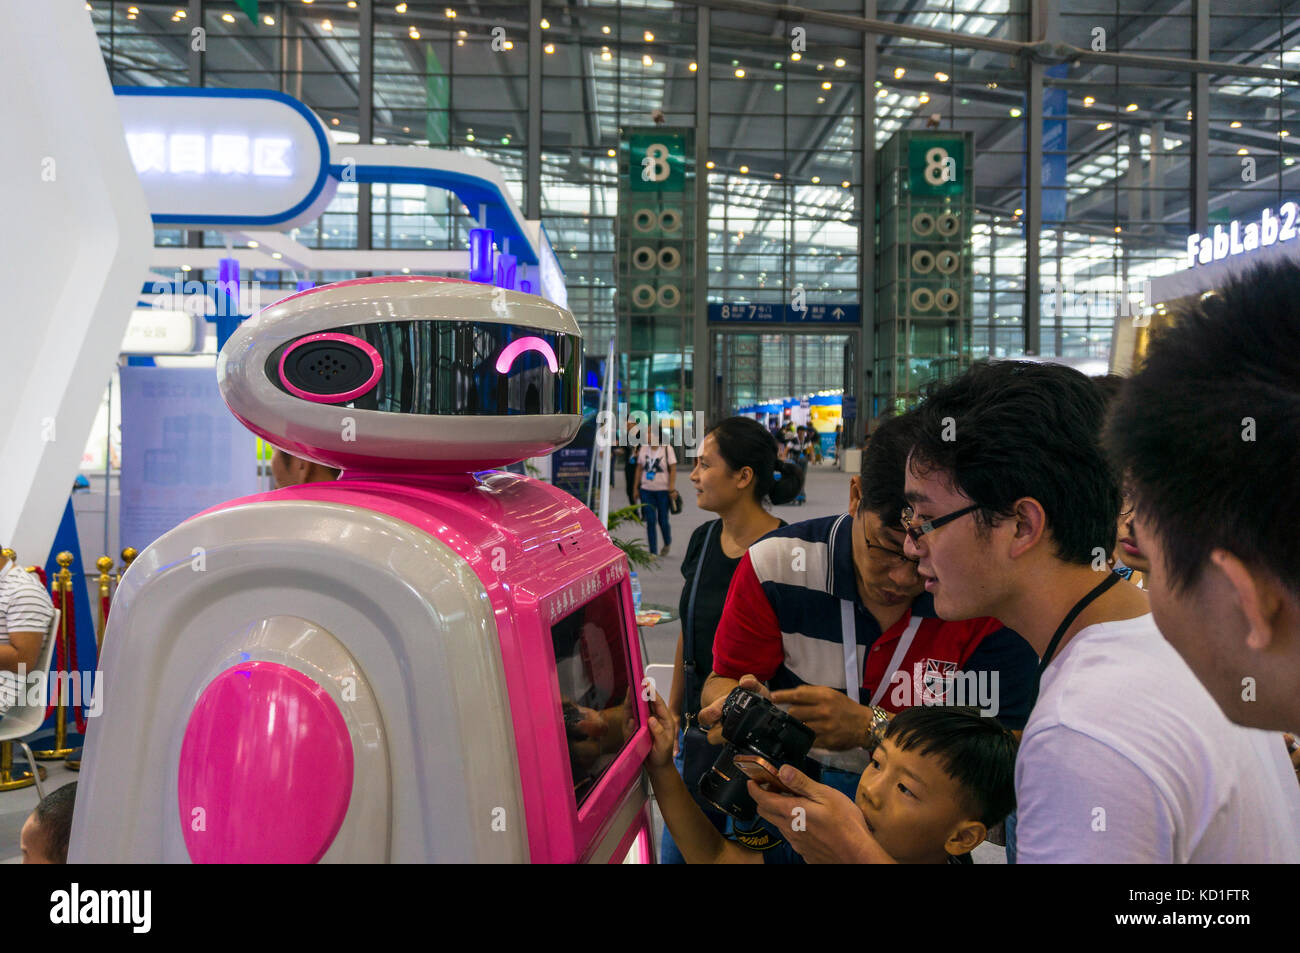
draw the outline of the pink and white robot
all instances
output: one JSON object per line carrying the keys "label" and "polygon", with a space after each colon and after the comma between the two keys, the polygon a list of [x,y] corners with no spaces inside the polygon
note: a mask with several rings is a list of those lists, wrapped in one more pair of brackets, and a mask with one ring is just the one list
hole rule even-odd
{"label": "pink and white robot", "polygon": [[104,642],[102,715],[89,727],[72,834],[72,862],[612,862],[649,859],[649,818],[641,765],[650,745],[639,648],[625,558],[587,507],[546,483],[490,468],[543,454],[570,441],[581,423],[581,335],[571,314],[536,296],[450,279],[401,277],[347,281],[291,295],[250,319],[226,342],[216,368],[230,410],[252,431],[291,453],[345,470],[341,478],[233,500],[189,519],[141,552],[117,592]]}

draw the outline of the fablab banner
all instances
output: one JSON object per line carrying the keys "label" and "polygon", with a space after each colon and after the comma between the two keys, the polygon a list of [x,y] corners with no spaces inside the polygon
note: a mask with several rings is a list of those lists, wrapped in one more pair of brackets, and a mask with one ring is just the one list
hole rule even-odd
{"label": "fablab banner", "polygon": [[122,545],[141,549],[192,515],[229,499],[257,492],[255,437],[234,419],[219,395],[215,374],[211,368],[168,368],[127,366],[120,370],[122,402],[122,462],[120,529]]}

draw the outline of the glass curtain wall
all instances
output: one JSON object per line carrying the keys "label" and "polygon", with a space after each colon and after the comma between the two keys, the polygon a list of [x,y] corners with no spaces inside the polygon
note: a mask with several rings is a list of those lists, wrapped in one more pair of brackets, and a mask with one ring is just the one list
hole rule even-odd
{"label": "glass curtain wall", "polygon": [[[855,303],[861,298],[861,253],[872,253],[874,208],[864,208],[861,149],[877,148],[899,129],[960,129],[975,133],[974,357],[1024,354],[1026,314],[1038,313],[1039,354],[1078,362],[1105,360],[1116,318],[1139,297],[1143,280],[1184,267],[1186,237],[1194,228],[1194,71],[1078,62],[1045,70],[1043,217],[1039,234],[1041,296],[1029,308],[1025,299],[1025,166],[1028,82],[1023,59],[964,47],[961,37],[1031,40],[1027,0],[876,0],[879,19],[957,33],[951,44],[878,36],[875,75],[862,76],[862,41],[855,31],[658,0],[547,0],[541,5],[541,143],[528,143],[529,6],[370,3],[371,38],[361,37],[364,3],[261,1],[256,21],[229,2],[91,0],[88,4],[113,84],[274,88],[299,98],[319,114],[340,143],[373,141],[470,152],[497,163],[522,207],[534,188],[590,350],[601,351],[614,329],[614,217],[617,213],[616,148],[620,126],[647,124],[658,109],[669,126],[696,126],[696,79],[701,68],[710,76],[709,168],[700,171],[701,196],[708,195],[708,301],[785,304],[800,286],[808,303]],[[1292,188],[1300,88],[1281,71],[1300,68],[1300,1],[1258,0],[1250,4],[1211,4],[1208,59],[1280,71],[1263,77],[1209,72],[1207,217],[1210,223],[1253,215],[1286,199]],[[322,219],[298,230],[297,239],[313,247],[464,248],[474,219],[454,197],[417,187],[344,184]],[[1196,57],[1195,3],[1184,0],[1078,0],[1056,10],[1055,39],[1077,47],[1181,59]],[[350,275],[267,272],[253,276],[272,288],[292,288],[295,279],[332,280]],[[158,244],[222,244],[223,236],[158,229]],[[809,6],[862,16],[863,4],[829,0]],[[540,149],[540,181],[527,182],[528,146]],[[697,18],[709,16],[710,49],[696,47]],[[369,192],[369,235],[362,241],[359,202]],[[873,98],[874,121],[865,128],[863,97]],[[806,30],[800,48],[791,43],[796,25]],[[192,49],[197,26],[203,27],[203,50]]]}

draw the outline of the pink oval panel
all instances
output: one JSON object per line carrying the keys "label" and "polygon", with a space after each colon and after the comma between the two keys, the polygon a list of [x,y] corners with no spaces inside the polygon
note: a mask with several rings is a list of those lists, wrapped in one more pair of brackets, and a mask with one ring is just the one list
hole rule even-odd
{"label": "pink oval panel", "polygon": [[225,670],[204,689],[186,725],[179,764],[178,797],[181,823],[188,852],[194,863],[315,863],[327,852],[345,817],[352,789],[354,766],[350,734],[335,702],[319,684],[294,668],[267,661],[250,661]]}

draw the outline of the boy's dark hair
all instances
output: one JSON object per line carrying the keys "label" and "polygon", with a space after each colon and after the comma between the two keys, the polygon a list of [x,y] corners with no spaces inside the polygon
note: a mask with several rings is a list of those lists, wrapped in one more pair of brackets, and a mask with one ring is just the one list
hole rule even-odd
{"label": "boy's dark hair", "polygon": [[1098,389],[1103,399],[1104,406],[1109,409],[1120,394],[1126,379],[1120,375],[1108,373],[1104,375],[1094,375],[1090,379]]}
{"label": "boy's dark hair", "polygon": [[1144,363],[1120,395],[1106,429],[1106,445],[1126,475],[1143,519],[1160,537],[1172,592],[1196,585],[1213,549],[1229,550],[1247,564],[1266,569],[1300,595],[1300,478],[1300,266],[1288,261],[1260,265],[1177,313],[1174,325],[1154,335]]}
{"label": "boy's dark hair", "polygon": [[914,441],[915,416],[910,413],[884,419],[870,435],[863,450],[860,471],[861,496],[859,511],[870,511],[879,517],[886,527],[901,529],[901,511],[907,505],[904,493],[907,457]]}
{"label": "boy's dark hair", "polygon": [[68,852],[77,781],[63,786],[45,796],[38,804],[34,811],[37,822],[46,841],[50,858],[54,863],[66,864]]}
{"label": "boy's dark hair", "polygon": [[1118,481],[1099,443],[1106,408],[1100,389],[1080,371],[1061,365],[1013,361],[977,364],[957,378],[934,388],[914,412],[918,416],[911,462],[915,473],[941,472],[952,487],[982,506],[974,515],[979,529],[986,532],[996,516],[1012,516],[1016,500],[1031,496],[1043,506],[1057,557],[1071,564],[1089,565],[1097,548],[1108,555],[1115,547],[1121,499]]}
{"label": "boy's dark hair", "polygon": [[993,718],[981,716],[978,709],[968,707],[922,706],[905,709],[890,720],[883,736],[901,751],[916,750],[921,756],[936,755],[944,770],[961,787],[963,806],[989,829],[1004,819],[1015,807],[1014,765],[1018,743],[1014,735]]}

